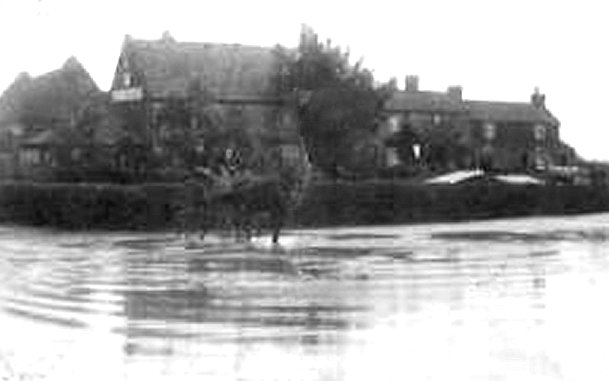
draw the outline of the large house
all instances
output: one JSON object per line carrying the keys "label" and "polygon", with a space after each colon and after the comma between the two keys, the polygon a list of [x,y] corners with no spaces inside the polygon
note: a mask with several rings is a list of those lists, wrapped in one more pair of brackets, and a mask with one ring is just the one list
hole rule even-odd
{"label": "large house", "polygon": [[140,136],[155,154],[163,157],[163,161],[173,163],[180,161],[179,146],[172,145],[172,136],[187,131],[201,149],[214,149],[203,137],[205,129],[216,128],[224,131],[236,141],[226,143],[231,151],[244,150],[244,140],[250,145],[241,155],[254,166],[263,167],[273,158],[282,162],[300,161],[304,153],[298,137],[295,109],[281,97],[279,74],[283,68],[274,48],[227,44],[188,42],[178,42],[166,31],[159,40],[139,40],[126,36],[120,54],[111,89],[111,95],[115,110],[123,115],[129,115],[131,121],[127,127],[133,133]]}
{"label": "large house", "polygon": [[419,91],[417,76],[407,76],[405,91],[398,91],[385,103],[384,110],[386,121],[380,133],[387,138],[387,165],[391,166],[414,163],[419,165],[450,169],[465,168],[481,168],[502,171],[523,171],[546,170],[552,167],[572,165],[575,160],[575,152],[559,139],[559,122],[545,106],[545,97],[536,89],[529,102],[506,102],[462,100],[462,88],[457,86],[451,87],[445,92]]}

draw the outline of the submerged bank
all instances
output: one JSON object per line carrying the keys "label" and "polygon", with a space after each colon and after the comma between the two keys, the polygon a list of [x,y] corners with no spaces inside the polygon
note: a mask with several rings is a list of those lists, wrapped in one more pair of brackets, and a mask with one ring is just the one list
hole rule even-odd
{"label": "submerged bank", "polygon": [[[311,185],[301,204],[290,217],[287,225],[304,227],[408,223],[478,219],[516,216],[573,214],[609,211],[609,188],[600,186],[512,184],[485,182],[450,184],[428,184],[385,180],[362,182],[317,182]],[[142,230],[169,229],[180,225],[184,207],[184,184],[154,184],[132,185],[104,184],[28,183],[0,183],[0,221],[29,225],[47,226],[70,229],[119,229]]]}

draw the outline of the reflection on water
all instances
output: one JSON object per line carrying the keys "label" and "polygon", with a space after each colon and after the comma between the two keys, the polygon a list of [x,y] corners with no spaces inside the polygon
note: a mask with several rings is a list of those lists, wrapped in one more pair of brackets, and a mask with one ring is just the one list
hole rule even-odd
{"label": "reflection on water", "polygon": [[609,236],[609,215],[579,217],[521,219],[454,224],[328,229],[290,232],[283,237],[283,248],[268,247],[268,237],[249,245],[214,236],[205,242],[189,244],[169,234],[73,234],[10,227],[0,228],[0,336],[0,375],[5,379],[99,379],[354,380],[383,379],[494,380],[547,379],[572,380],[607,379],[608,374],[603,347],[609,340],[609,312],[604,302],[609,294],[609,263],[605,246]]}

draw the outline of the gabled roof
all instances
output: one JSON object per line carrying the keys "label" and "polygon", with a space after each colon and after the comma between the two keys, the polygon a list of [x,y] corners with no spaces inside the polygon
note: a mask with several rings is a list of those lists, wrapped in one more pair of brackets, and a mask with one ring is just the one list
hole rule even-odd
{"label": "gabled roof", "polygon": [[12,84],[4,91],[0,97],[0,123],[7,122],[13,122],[17,120],[19,115],[19,98],[26,90],[30,86],[32,79],[28,73],[23,72],[19,74]]}
{"label": "gabled roof", "polygon": [[399,91],[394,93],[390,99],[385,104],[385,109],[389,111],[411,111],[434,112],[460,112],[464,111],[464,107],[461,102],[452,98],[447,93],[427,91]]}
{"label": "gabled roof", "polygon": [[547,124],[559,125],[558,121],[549,111],[544,108],[538,108],[530,103],[506,102],[482,101],[472,101],[468,100],[463,102],[467,108],[469,117],[474,120],[506,122],[546,123]]}
{"label": "gabled roof", "polygon": [[130,63],[143,77],[145,89],[150,95],[160,97],[173,96],[184,97],[195,82],[200,88],[217,97],[233,96],[255,98],[277,96],[273,79],[277,70],[278,58],[272,48],[230,44],[183,42],[176,42],[169,35],[160,40],[149,41],[126,38],[122,54],[127,57]]}
{"label": "gabled roof", "polygon": [[78,108],[83,98],[99,90],[95,83],[83,66],[72,56],[61,68],[37,77],[31,78],[25,74],[21,74],[9,88],[0,96],[0,122],[8,122],[21,121],[30,124],[50,124],[69,121],[72,115]]}

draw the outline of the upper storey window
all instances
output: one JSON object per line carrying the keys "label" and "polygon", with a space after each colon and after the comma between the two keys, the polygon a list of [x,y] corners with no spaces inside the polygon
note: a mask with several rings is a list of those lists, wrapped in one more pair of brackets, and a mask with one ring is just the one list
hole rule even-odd
{"label": "upper storey window", "polygon": [[402,120],[400,115],[393,115],[393,116],[389,118],[389,124],[388,122],[389,128],[389,132],[390,134],[394,134],[400,131],[401,127],[401,124]]}
{"label": "upper storey window", "polygon": [[134,84],[134,78],[132,74],[128,59],[124,56],[120,57],[119,65],[120,69],[119,70],[120,76],[119,78],[121,87],[126,88],[131,88]]}
{"label": "upper storey window", "polygon": [[497,133],[495,124],[488,122],[490,123],[485,123],[483,126],[483,135],[485,139],[486,140],[491,141],[495,139]]}
{"label": "upper storey window", "polygon": [[435,126],[439,126],[442,122],[442,116],[439,114],[434,114],[432,119],[433,123]]}
{"label": "upper storey window", "polygon": [[127,72],[123,72],[122,77],[123,87],[127,88],[132,86],[132,78],[131,73]]}
{"label": "upper storey window", "polygon": [[547,135],[547,131],[545,126],[540,124],[536,124],[534,128],[534,137],[536,141],[541,141],[545,140]]}

